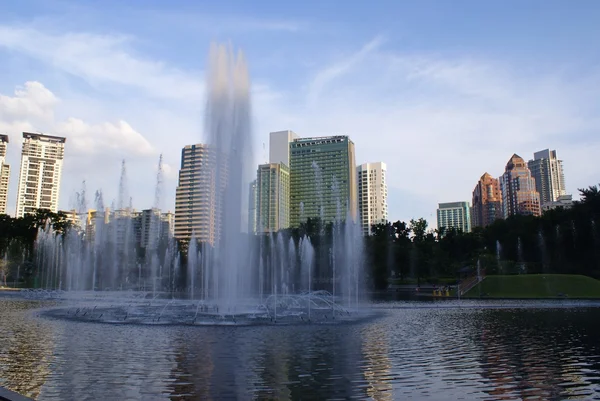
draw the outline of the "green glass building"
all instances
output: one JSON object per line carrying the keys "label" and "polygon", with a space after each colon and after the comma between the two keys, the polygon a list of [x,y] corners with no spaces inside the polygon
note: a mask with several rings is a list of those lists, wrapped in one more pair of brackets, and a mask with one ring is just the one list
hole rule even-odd
{"label": "green glass building", "polygon": [[357,182],[354,143],[346,136],[331,136],[329,137],[301,138],[290,141],[290,203],[291,227],[297,227],[308,218],[322,218],[325,223],[332,222],[338,218],[345,219],[348,212],[356,222],[357,204]]}
{"label": "green glass building", "polygon": [[257,172],[256,187],[256,213],[257,219],[256,232],[274,232],[290,227],[290,172],[288,167],[282,163],[270,163],[268,164],[259,165]]}

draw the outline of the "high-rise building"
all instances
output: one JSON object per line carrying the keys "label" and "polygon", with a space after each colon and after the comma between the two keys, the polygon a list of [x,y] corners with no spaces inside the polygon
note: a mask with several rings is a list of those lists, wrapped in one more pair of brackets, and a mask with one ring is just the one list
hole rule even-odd
{"label": "high-rise building", "polygon": [[534,159],[529,161],[528,164],[532,176],[535,180],[536,188],[540,196],[540,201],[542,206],[547,203],[555,202],[562,196],[566,195],[565,184],[565,180],[563,170],[563,164],[562,160],[558,160],[555,150],[545,149],[534,153]]}
{"label": "high-rise building", "polygon": [[290,143],[290,195],[291,227],[297,227],[308,218],[321,218],[324,223],[332,222],[339,218],[345,220],[348,212],[355,222],[357,215],[357,185],[354,144],[347,136],[332,136],[313,138],[299,138]]}
{"label": "high-rise building", "polygon": [[256,185],[257,201],[256,205],[257,215],[257,232],[275,232],[290,227],[290,175],[289,168],[283,163],[270,163],[258,166]]}
{"label": "high-rise building", "polygon": [[297,134],[289,130],[283,131],[271,132],[269,142],[269,163],[282,163],[289,167],[290,165],[290,143],[299,137]]}
{"label": "high-rise building", "polygon": [[[175,219],[174,235],[176,239],[188,241],[194,232],[199,241],[214,244],[220,234],[220,208],[217,201],[215,181],[215,171],[214,166],[216,159],[214,151],[204,144],[186,145],[182,150],[181,162],[178,186],[176,190]],[[226,174],[222,174],[221,179],[221,189],[226,180]]]}
{"label": "high-rise building", "polygon": [[10,174],[10,166],[5,163],[6,153],[7,149],[7,145],[9,142],[9,137],[6,135],[0,135],[0,214],[6,214],[7,211],[8,193]]}
{"label": "high-rise building", "polygon": [[386,172],[387,172],[386,164],[382,162],[366,163],[357,167],[358,183],[358,207],[362,229],[364,235],[370,235],[372,226],[376,224],[387,223],[388,217]]}
{"label": "high-rise building", "polygon": [[503,212],[504,218],[519,214],[539,216],[541,213],[540,196],[536,188],[535,180],[532,176],[526,162],[519,156],[514,153],[506,165],[505,172],[500,179],[500,183],[502,195]]}
{"label": "high-rise building", "polygon": [[54,213],[58,212],[58,207],[64,150],[66,138],[36,133],[23,132],[23,140],[19,182],[17,198],[16,217],[21,217],[26,214],[33,213],[38,209],[48,209]]}
{"label": "high-rise building", "polygon": [[250,183],[249,188],[248,226],[248,234],[255,234],[257,231],[257,180],[255,179]]}
{"label": "high-rise building", "polygon": [[140,227],[139,244],[141,248],[154,248],[162,238],[167,238],[172,236],[172,231],[174,216],[171,212],[162,213],[160,209],[154,208],[150,209],[141,210],[140,219]]}
{"label": "high-rise building", "polygon": [[444,228],[447,230],[451,228],[454,228],[463,232],[467,233],[471,231],[471,216],[469,202],[450,202],[448,203],[439,203],[437,211],[437,223],[438,229]]}
{"label": "high-rise building", "polygon": [[473,191],[472,199],[471,218],[472,227],[485,227],[497,220],[503,218],[502,197],[499,180],[494,178],[486,172],[480,179]]}

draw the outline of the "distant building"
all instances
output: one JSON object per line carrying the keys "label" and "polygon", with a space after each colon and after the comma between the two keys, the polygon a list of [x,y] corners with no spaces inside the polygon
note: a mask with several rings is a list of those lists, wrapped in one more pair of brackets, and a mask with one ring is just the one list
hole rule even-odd
{"label": "distant building", "polygon": [[558,160],[555,150],[547,149],[534,153],[534,159],[529,161],[528,164],[532,176],[535,180],[536,188],[540,196],[540,201],[542,206],[547,203],[551,203],[557,201],[562,196],[566,195],[565,184],[565,179],[563,171],[563,164],[562,160]]}
{"label": "distant building", "polygon": [[9,139],[8,135],[0,135],[0,214],[6,214],[7,212],[8,193],[10,176],[10,165],[5,163],[7,148],[7,144],[9,143]]}
{"label": "distant building", "polygon": [[[204,144],[186,145],[182,150],[181,162],[178,185],[176,190],[174,236],[179,240],[189,241],[193,232],[199,241],[214,244],[220,236],[220,216],[221,210],[217,199],[215,170],[216,156],[215,151]],[[225,186],[227,170],[222,170],[220,190]]]}
{"label": "distant building", "polygon": [[309,218],[322,218],[324,223],[334,222],[338,219],[345,220],[348,213],[351,219],[355,221],[357,217],[357,184],[354,143],[346,136],[328,136],[330,137],[299,138],[290,143],[290,193],[291,227],[297,227]]}
{"label": "distant building", "polygon": [[494,178],[486,172],[480,179],[473,191],[472,197],[471,220],[472,227],[486,227],[498,219],[503,219],[502,196],[499,180]]}
{"label": "distant building", "polygon": [[379,162],[374,163],[366,163],[357,167],[358,185],[358,207],[362,229],[364,235],[370,235],[372,226],[376,224],[385,224],[388,220],[387,189],[386,178],[387,168],[385,163]]}
{"label": "distant building", "polygon": [[299,137],[297,134],[289,130],[283,131],[271,132],[269,142],[269,163],[282,163],[289,167],[290,167],[290,143]]}
{"label": "distant building", "polygon": [[153,208],[151,209],[146,209],[141,211],[140,219],[141,223],[139,228],[140,230],[139,242],[135,241],[143,248],[155,248],[159,240],[162,238],[172,237],[173,233],[174,214],[170,212],[162,213],[160,209]]}
{"label": "distant building", "polygon": [[249,188],[249,196],[248,219],[248,234],[255,234],[257,231],[257,180],[255,179],[250,183]]}
{"label": "distant building", "polygon": [[540,216],[541,214],[540,196],[536,188],[535,180],[525,162],[520,156],[514,154],[507,163],[504,174],[500,177],[500,182],[503,199],[503,214],[505,219],[516,214]]}
{"label": "distant building", "polygon": [[471,232],[471,216],[469,202],[450,202],[448,203],[439,203],[437,211],[437,225],[439,230],[443,228],[447,229],[454,228],[466,233]]}
{"label": "distant building", "polygon": [[290,175],[289,168],[283,163],[271,163],[258,166],[256,184],[256,198],[257,232],[275,232],[290,227]]}
{"label": "distant building", "polygon": [[569,209],[573,204],[572,195],[561,195],[563,196],[559,196],[557,200],[552,202],[546,202],[546,203],[542,205],[542,211],[546,211],[554,209],[559,208]]}
{"label": "distant building", "polygon": [[35,213],[37,209],[47,209],[55,213],[58,211],[58,207],[62,170],[66,138],[36,133],[23,132],[23,140],[20,173],[17,198],[16,217],[20,217],[30,213]]}

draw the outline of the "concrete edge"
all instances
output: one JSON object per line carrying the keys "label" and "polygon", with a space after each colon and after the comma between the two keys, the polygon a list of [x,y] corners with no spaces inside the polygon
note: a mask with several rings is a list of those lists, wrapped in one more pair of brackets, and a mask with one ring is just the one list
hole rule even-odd
{"label": "concrete edge", "polygon": [[0,387],[0,401],[32,401],[32,399],[19,394],[2,387]]}

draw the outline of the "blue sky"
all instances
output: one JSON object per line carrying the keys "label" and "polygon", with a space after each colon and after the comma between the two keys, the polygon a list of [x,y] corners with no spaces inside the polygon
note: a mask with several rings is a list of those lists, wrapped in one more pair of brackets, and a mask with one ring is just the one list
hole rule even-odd
{"label": "blue sky", "polygon": [[357,163],[382,160],[388,164],[390,219],[428,218],[433,226],[437,202],[470,200],[473,187],[484,171],[499,177],[513,152],[527,159],[537,150],[553,147],[564,161],[568,192],[600,181],[600,81],[600,3],[596,1],[380,1],[372,2],[316,1],[294,2],[268,1],[52,1],[0,0],[0,131],[10,134],[9,162],[14,165],[9,206],[13,212],[18,170],[20,132],[30,128],[68,137],[60,207],[69,208],[84,179],[89,193],[101,188],[108,200],[116,198],[121,158],[127,158],[130,190],[136,208],[150,207],[154,198],[154,177],[159,153],[165,154],[166,174],[163,208],[172,209],[181,146],[203,141],[204,72],[210,41],[229,41],[246,52],[253,86],[254,155],[262,162],[269,131],[291,129],[303,136],[349,134],[357,146]]}

